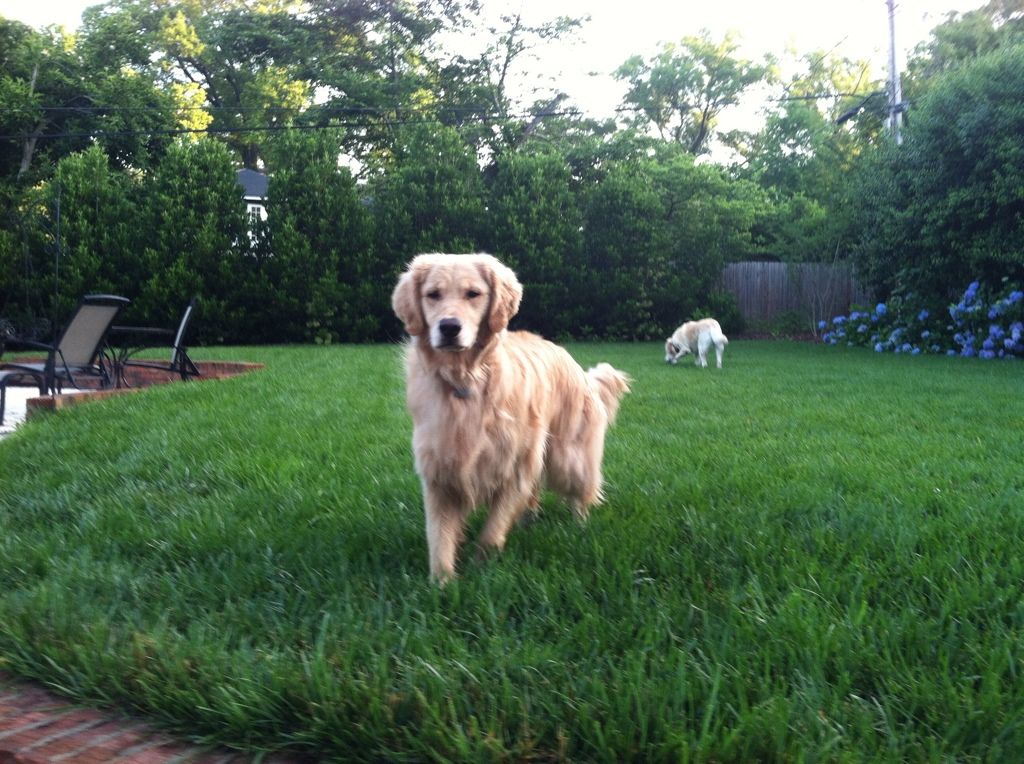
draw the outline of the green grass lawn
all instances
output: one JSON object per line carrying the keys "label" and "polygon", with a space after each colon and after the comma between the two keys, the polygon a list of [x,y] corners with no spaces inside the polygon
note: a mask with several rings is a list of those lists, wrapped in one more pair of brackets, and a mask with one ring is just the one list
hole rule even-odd
{"label": "green grass lawn", "polygon": [[166,386],[33,419],[0,444],[0,668],[43,681],[74,698],[142,711],[178,732],[246,749],[310,751],[320,760],[861,761],[1011,761],[1024,749],[1024,366],[1013,363],[886,355],[793,343],[734,341],[721,371],[663,365],[661,344],[578,344],[569,349],[585,366],[606,359],[635,378],[606,448],[607,500],[583,527],[551,496],[539,521],[513,532],[504,555],[484,564],[466,563],[458,580],[442,590],[429,583],[419,484],[413,470],[398,347],[210,348],[198,358],[263,361],[268,369],[229,380]]}

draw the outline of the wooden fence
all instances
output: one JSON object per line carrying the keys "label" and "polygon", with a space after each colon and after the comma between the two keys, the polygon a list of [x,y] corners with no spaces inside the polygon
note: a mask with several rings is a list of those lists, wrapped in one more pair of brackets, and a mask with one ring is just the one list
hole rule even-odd
{"label": "wooden fence", "polygon": [[734,295],[741,314],[751,326],[765,326],[784,314],[797,315],[806,321],[809,328],[816,325],[817,321],[848,313],[851,305],[869,305],[873,296],[857,283],[850,266],[837,264],[761,262],[740,262],[727,265],[722,276],[722,288]]}

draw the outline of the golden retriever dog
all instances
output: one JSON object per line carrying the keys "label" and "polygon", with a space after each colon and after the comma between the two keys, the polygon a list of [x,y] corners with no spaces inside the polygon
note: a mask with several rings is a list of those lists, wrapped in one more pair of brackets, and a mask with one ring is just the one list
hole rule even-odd
{"label": "golden retriever dog", "polygon": [[518,312],[523,289],[513,271],[488,254],[422,254],[413,259],[393,290],[392,305],[410,337],[406,352],[407,403],[413,422],[412,441],[416,470],[422,482],[431,576],[442,583],[455,576],[456,561],[468,516],[479,505],[490,510],[478,540],[480,554],[502,549],[513,523],[538,508],[541,489],[546,486],[568,500],[579,518],[586,519],[590,507],[601,500],[604,437],[631,380],[604,362],[585,372],[564,349],[531,333],[507,330],[508,321]]}
{"label": "golden retriever dog", "polygon": [[695,364],[702,368],[707,368],[707,352],[713,344],[716,352],[717,368],[722,368],[722,357],[728,341],[722,330],[718,321],[712,318],[707,318],[682,324],[665,342],[665,359],[667,363],[676,364],[679,358],[691,352],[696,354]]}

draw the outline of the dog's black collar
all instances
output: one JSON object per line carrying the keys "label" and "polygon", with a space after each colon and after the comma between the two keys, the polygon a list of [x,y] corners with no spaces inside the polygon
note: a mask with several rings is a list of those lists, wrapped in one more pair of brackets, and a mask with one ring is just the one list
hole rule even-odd
{"label": "dog's black collar", "polygon": [[472,396],[471,388],[467,386],[459,386],[442,376],[440,379],[443,385],[449,389],[452,396],[458,399],[466,399]]}

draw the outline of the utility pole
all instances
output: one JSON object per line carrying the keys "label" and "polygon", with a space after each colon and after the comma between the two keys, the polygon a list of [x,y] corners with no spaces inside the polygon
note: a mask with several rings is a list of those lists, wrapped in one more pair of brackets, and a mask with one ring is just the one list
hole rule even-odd
{"label": "utility pole", "polygon": [[897,59],[895,39],[895,0],[886,0],[888,9],[889,31],[889,80],[888,84],[889,110],[889,116],[887,120],[887,125],[897,145],[902,145],[902,133],[901,135],[903,103],[899,71],[897,67]]}

